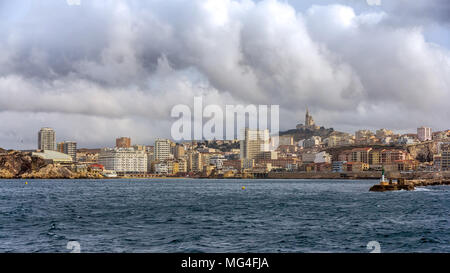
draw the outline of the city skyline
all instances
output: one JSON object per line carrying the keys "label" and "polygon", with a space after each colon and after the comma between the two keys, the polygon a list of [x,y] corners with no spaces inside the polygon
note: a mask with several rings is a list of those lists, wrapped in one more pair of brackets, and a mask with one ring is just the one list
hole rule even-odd
{"label": "city skyline", "polygon": [[449,83],[450,68],[448,4],[444,1],[381,1],[380,5],[371,5],[365,1],[340,0],[288,2],[275,1],[180,1],[173,3],[120,1],[108,4],[84,1],[75,6],[56,0],[40,3],[35,1],[1,2],[0,7],[1,22],[0,55],[0,148],[29,149],[36,147],[35,133],[42,127],[53,127],[58,133],[58,140],[75,140],[82,148],[113,146],[115,137],[130,136],[137,143],[151,143],[158,137],[170,138],[170,127],[174,120],[170,116],[170,108],[179,103],[192,105],[194,96],[203,95],[207,105],[280,104],[280,130],[293,129],[302,119],[307,106],[318,124],[352,134],[358,129],[390,129],[400,133],[414,133],[419,126],[431,127],[435,131],[448,129],[450,92]]}

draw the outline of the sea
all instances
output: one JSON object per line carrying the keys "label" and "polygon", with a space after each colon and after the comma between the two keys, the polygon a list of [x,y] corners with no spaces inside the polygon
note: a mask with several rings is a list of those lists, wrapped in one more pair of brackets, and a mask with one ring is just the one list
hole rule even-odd
{"label": "sea", "polygon": [[0,253],[66,253],[71,252],[94,253],[234,253],[239,252],[268,253],[367,253],[375,251],[383,253],[450,252],[450,186],[439,186],[419,188],[415,191],[369,192],[369,188],[379,181],[369,180],[248,180],[142,179],[130,180],[115,179],[107,180],[0,180]]}

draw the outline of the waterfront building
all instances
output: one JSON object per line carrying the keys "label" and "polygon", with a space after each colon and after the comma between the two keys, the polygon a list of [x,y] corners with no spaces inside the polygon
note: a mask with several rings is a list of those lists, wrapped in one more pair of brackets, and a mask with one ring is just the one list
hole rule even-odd
{"label": "waterfront building", "polygon": [[47,150],[43,150],[40,152],[34,152],[33,151],[32,156],[36,156],[41,158],[48,163],[53,164],[70,164],[73,162],[72,157],[64,153],[56,152],[58,151]]}
{"label": "waterfront building", "polygon": [[38,133],[38,150],[49,150],[54,151],[56,150],[56,146],[55,131],[51,128],[42,128]]}
{"label": "waterfront building", "polygon": [[298,168],[299,160],[296,158],[279,158],[277,159],[259,159],[254,161],[254,164],[257,165],[265,165],[270,164],[272,167],[277,168],[288,169],[294,165],[297,165]]}
{"label": "waterfront building", "polygon": [[185,149],[183,145],[177,144],[175,148],[174,149],[174,155],[175,159],[180,159],[184,157],[185,155]]}
{"label": "waterfront building", "polygon": [[441,169],[444,171],[450,171],[450,144],[444,144],[440,146],[441,156]]}
{"label": "waterfront building", "polygon": [[154,167],[155,171],[156,174],[163,175],[167,175],[169,172],[169,164],[166,162],[158,162],[160,163],[155,163]]}
{"label": "waterfront building", "polygon": [[369,165],[373,166],[380,166],[382,164],[380,151],[378,150],[371,150],[369,153]]}
{"label": "waterfront building", "polygon": [[241,161],[242,167],[241,165],[241,169],[245,170],[248,169],[252,169],[255,165],[255,159],[242,159]]}
{"label": "waterfront building", "polygon": [[369,154],[371,150],[372,152],[372,148],[356,148],[351,150],[351,157],[350,161],[353,162],[358,162],[369,163]]}
{"label": "waterfront building", "polygon": [[187,168],[188,172],[201,172],[203,169],[203,159],[202,154],[197,151],[190,151],[188,154],[187,159],[188,157],[187,164]]}
{"label": "waterfront building", "polygon": [[67,154],[71,156],[73,161],[76,161],[77,157],[77,143],[73,141],[64,141],[66,142],[61,142],[57,144],[57,150],[58,152]]}
{"label": "waterfront building", "polygon": [[178,165],[178,171],[174,174],[181,173],[186,173],[188,172],[187,167],[187,161],[184,159],[180,159],[176,161]]}
{"label": "waterfront building", "polygon": [[432,130],[431,128],[422,126],[423,127],[417,128],[417,136],[420,142],[421,141],[427,141],[432,140]]}
{"label": "waterfront building", "polygon": [[433,158],[433,167],[434,171],[441,171],[442,169],[442,155],[438,154],[439,155],[434,155]]}
{"label": "waterfront building", "polygon": [[130,148],[131,146],[131,138],[127,137],[121,137],[116,139],[116,148]]}
{"label": "waterfront building", "polygon": [[105,148],[100,151],[98,162],[105,167],[106,170],[113,170],[119,173],[138,173],[147,172],[148,168],[147,161],[147,154],[143,151],[137,151],[132,148],[115,148],[113,149],[109,148]]}
{"label": "waterfront building", "polygon": [[163,161],[171,158],[172,156],[170,152],[171,148],[171,141],[167,139],[156,139],[155,142],[154,151],[155,149],[155,160],[159,161]]}
{"label": "waterfront building", "polygon": [[214,155],[209,158],[209,163],[210,165],[214,165],[217,170],[221,170],[223,168],[223,164],[225,160],[226,161],[225,157],[222,155]]}
{"label": "waterfront building", "polygon": [[348,162],[344,165],[346,166],[346,171],[349,172],[361,172],[369,170],[369,164],[362,162]]}
{"label": "waterfront building", "polygon": [[233,170],[240,171],[241,169],[241,160],[237,159],[233,159],[235,160],[225,160],[223,163],[223,170]]}
{"label": "waterfront building", "polygon": [[76,154],[76,158],[78,162],[80,162],[88,164],[97,164],[98,162],[98,155],[100,151],[100,149],[78,149]]}
{"label": "waterfront building", "polygon": [[380,151],[381,159],[381,163],[384,164],[390,164],[396,162],[394,161],[402,160],[406,160],[407,154],[405,151],[393,149],[384,149]]}
{"label": "waterfront building", "polygon": [[260,154],[260,153],[269,151],[270,139],[269,134],[269,130],[254,130],[246,128],[244,132],[244,135],[240,143],[241,159],[256,159]]}
{"label": "waterfront building", "polygon": [[332,164],[332,172],[335,172],[340,173],[344,172],[344,168],[346,163],[348,162],[344,161],[333,161]]}

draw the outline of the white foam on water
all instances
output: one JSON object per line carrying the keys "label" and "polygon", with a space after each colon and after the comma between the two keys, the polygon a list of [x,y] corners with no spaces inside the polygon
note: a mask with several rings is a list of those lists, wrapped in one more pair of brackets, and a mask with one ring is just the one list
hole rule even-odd
{"label": "white foam on water", "polygon": [[427,188],[421,187],[416,187],[415,191],[424,192],[432,191],[432,190]]}

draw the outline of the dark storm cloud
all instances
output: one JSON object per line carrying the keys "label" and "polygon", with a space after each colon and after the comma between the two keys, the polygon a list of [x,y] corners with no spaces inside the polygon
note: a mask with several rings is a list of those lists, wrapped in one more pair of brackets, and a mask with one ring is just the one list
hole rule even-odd
{"label": "dark storm cloud", "polygon": [[[281,128],[291,128],[301,121],[306,104],[311,108],[318,122],[342,130],[352,130],[359,127],[411,130],[423,124],[439,128],[448,127],[450,93],[449,89],[450,69],[448,48],[427,41],[422,25],[431,20],[442,27],[447,24],[444,14],[448,7],[444,1],[422,1],[402,7],[402,0],[395,4],[385,1],[377,8],[360,1],[324,1],[322,6],[313,6],[318,1],[302,2],[302,8],[295,8],[286,1],[186,1],[82,1],[80,6],[68,6],[64,0],[46,1],[0,2],[0,14],[5,17],[0,23],[0,121],[5,129],[0,134],[0,146],[34,146],[34,135],[41,125],[55,127],[59,138],[74,139],[88,146],[107,144],[116,136],[129,135],[138,142],[147,142],[158,136],[169,136],[171,120],[169,114],[172,106],[179,103],[192,104],[194,95],[204,95],[206,104],[281,104]],[[421,10],[423,18],[410,23],[415,13]],[[24,136],[20,143],[14,136]]]}

